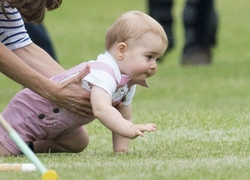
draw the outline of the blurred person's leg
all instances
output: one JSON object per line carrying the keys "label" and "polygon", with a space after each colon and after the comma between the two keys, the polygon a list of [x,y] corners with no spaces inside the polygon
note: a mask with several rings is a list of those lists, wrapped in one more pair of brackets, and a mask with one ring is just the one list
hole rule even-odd
{"label": "blurred person's leg", "polygon": [[213,0],[187,0],[183,14],[183,19],[185,30],[185,42],[183,50],[183,54],[181,63],[185,65],[186,64],[198,64],[196,65],[203,64],[210,64],[212,60],[211,48],[216,44],[217,19],[217,16]]}
{"label": "blurred person's leg", "polygon": [[53,44],[46,29],[43,24],[39,24],[39,25],[31,23],[25,23],[25,26],[28,33],[33,42],[40,47],[46,51],[51,57],[57,61],[57,57],[54,49]]}
{"label": "blurred person's leg", "polygon": [[159,22],[163,27],[168,37],[169,44],[168,47],[167,51],[171,50],[173,48],[174,44],[174,39],[173,35],[172,26],[173,21],[172,12],[173,0],[148,0],[148,9],[149,15]]}

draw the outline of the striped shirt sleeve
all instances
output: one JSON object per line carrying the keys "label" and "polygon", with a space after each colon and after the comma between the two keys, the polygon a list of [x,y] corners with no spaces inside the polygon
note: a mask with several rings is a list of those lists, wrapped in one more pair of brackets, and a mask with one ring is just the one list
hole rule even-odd
{"label": "striped shirt sleeve", "polygon": [[1,5],[0,6],[0,41],[11,50],[14,50],[25,46],[31,43],[33,43],[32,42],[25,28],[23,20],[20,14],[17,9],[9,7],[10,6],[5,6],[5,11],[8,17],[9,18],[5,17],[4,13],[3,13]]}

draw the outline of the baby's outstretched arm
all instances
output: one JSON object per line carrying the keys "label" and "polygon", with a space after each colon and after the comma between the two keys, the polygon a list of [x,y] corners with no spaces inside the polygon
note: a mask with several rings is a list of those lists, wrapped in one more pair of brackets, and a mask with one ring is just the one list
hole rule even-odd
{"label": "baby's outstretched arm", "polygon": [[134,124],[128,120],[124,119],[120,112],[115,108],[112,105],[112,99],[108,93],[104,90],[103,89],[96,86],[92,86],[91,95],[91,101],[93,112],[96,118],[98,118],[100,121],[102,123],[109,129],[113,132],[114,132],[122,136],[132,139],[137,137],[138,136],[144,136],[143,133],[147,131],[151,132],[156,130],[156,125],[154,124]]}

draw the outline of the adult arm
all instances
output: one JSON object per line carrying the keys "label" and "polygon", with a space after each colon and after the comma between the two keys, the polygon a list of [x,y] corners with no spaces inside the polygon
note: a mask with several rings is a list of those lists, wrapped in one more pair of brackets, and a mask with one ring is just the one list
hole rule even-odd
{"label": "adult arm", "polygon": [[28,45],[21,48],[19,48],[12,51],[29,66],[33,69],[41,74],[46,77],[49,78],[66,70],[61,66],[45,51],[34,43],[32,43]]}
{"label": "adult arm", "polygon": [[[89,93],[80,87],[81,79],[89,72],[89,68],[85,70],[75,77],[69,80],[62,83],[57,83],[50,80],[45,77],[50,77],[55,74],[63,71],[63,68],[51,60],[45,58],[49,55],[36,54],[36,45],[32,44],[19,49],[15,50],[16,55],[4,45],[0,42],[0,72],[1,72],[10,78],[24,86],[29,88],[43,97],[55,103],[61,107],[65,108],[69,110],[77,113],[81,115],[88,116],[92,114],[91,106],[89,100]],[[39,60],[39,55],[44,58]],[[42,60],[46,61],[43,64]],[[45,76],[41,75],[40,73],[44,74]],[[44,50],[37,52],[40,53]],[[22,59],[17,56],[18,54]],[[30,68],[34,66],[34,69]],[[25,51],[27,54],[26,56]],[[29,64],[30,66],[26,65]],[[48,63],[48,65],[45,64]]]}

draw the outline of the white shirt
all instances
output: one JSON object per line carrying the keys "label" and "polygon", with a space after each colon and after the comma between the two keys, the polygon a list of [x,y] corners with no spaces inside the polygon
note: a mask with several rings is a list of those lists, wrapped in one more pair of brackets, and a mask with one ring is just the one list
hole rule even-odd
{"label": "white shirt", "polygon": [[98,62],[104,63],[111,67],[113,71],[113,75],[109,72],[106,71],[108,70],[97,68],[99,69],[91,68],[90,68],[90,73],[86,76],[83,78],[83,82],[82,87],[83,87],[88,90],[91,91],[91,86],[90,88],[89,83],[99,87],[103,89],[111,96],[113,101],[116,102],[122,99],[123,99],[122,103],[123,105],[127,105],[131,104],[133,96],[134,96],[136,89],[136,85],[132,85],[129,89],[127,84],[117,89],[117,82],[118,84],[121,82],[122,76],[118,66],[112,56],[107,52],[104,53],[106,54],[100,54],[97,59],[96,61],[89,61],[90,66],[91,67],[91,63]]}

